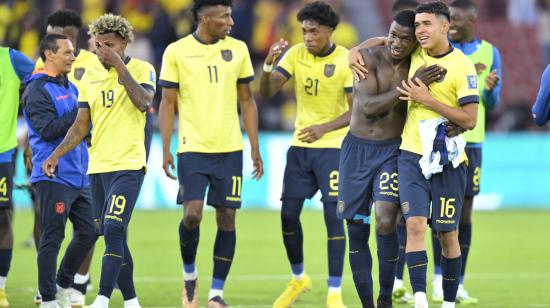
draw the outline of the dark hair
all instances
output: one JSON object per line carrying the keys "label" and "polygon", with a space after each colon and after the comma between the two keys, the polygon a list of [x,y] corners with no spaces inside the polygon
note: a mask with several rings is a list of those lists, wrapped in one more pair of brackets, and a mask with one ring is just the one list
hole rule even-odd
{"label": "dark hair", "polygon": [[64,39],[68,39],[68,37],[64,35],[60,34],[46,34],[48,35],[44,36],[40,42],[39,49],[39,55],[43,62],[45,62],[46,58],[45,53],[46,50],[49,50],[55,53],[57,53],[59,47],[57,44],[57,40]]}
{"label": "dark hair", "polygon": [[219,5],[232,7],[233,5],[233,0],[193,0],[193,5],[191,9],[193,15],[196,21],[198,21],[199,20],[198,15],[202,8],[208,6],[214,6]]}
{"label": "dark hair", "polygon": [[416,14],[423,13],[427,13],[436,15],[443,16],[449,21],[450,21],[450,12],[448,7],[445,3],[438,1],[434,1],[430,2],[421,4],[416,8],[415,12]]}
{"label": "dark hair", "polygon": [[414,10],[419,4],[419,2],[415,0],[396,0],[392,6],[392,12],[394,15],[401,11],[406,10]]}
{"label": "dark hair", "polygon": [[46,24],[55,27],[62,27],[73,26],[77,28],[82,28],[82,20],[79,14],[73,10],[69,9],[62,9],[64,10],[59,10],[48,16]]}
{"label": "dark hair", "polygon": [[311,20],[316,22],[322,25],[330,27],[335,29],[339,22],[339,17],[335,11],[331,7],[331,6],[321,1],[315,1],[307,4],[298,12],[297,17],[298,21],[302,22],[305,20]]}
{"label": "dark hair", "polygon": [[476,7],[472,0],[455,0],[448,6],[453,7],[454,7],[462,9],[476,9]]}
{"label": "dark hair", "polygon": [[393,21],[402,26],[411,28],[415,29],[415,12],[411,10],[404,10],[399,12],[394,16]]}

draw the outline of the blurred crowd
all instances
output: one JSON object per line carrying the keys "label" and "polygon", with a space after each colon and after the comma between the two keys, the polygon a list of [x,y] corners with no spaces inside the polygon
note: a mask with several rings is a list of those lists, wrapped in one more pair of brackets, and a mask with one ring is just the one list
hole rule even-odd
{"label": "blurred crowd", "polygon": [[[501,106],[489,116],[487,129],[501,131],[524,130],[535,130],[530,111],[540,80],[540,73],[550,61],[550,0],[477,0],[479,13],[478,22],[478,36],[491,42],[500,49],[503,61],[503,86]],[[153,63],[159,72],[163,53],[167,45],[194,31],[194,23],[190,8],[193,0],[0,0],[0,44],[18,49],[33,59],[37,59],[37,49],[40,38],[45,34],[45,20],[50,13],[61,8],[70,8],[80,13],[85,25],[106,12],[121,14],[129,20],[134,27],[135,41],[126,49],[129,55]],[[302,41],[300,24],[296,20],[296,12],[309,0],[235,0],[233,12],[234,25],[231,35],[247,43],[258,74],[264,58],[271,44],[280,38],[285,38],[292,44]],[[349,48],[354,46],[364,39],[377,35],[385,35],[391,20],[391,0],[329,0],[331,4],[340,15],[341,21],[333,36],[335,42]],[[262,101],[260,95],[256,96],[260,112],[260,128],[264,130],[292,130],[296,109],[291,84],[285,90],[269,101]],[[87,48],[88,38],[85,28],[80,35],[79,47]]]}

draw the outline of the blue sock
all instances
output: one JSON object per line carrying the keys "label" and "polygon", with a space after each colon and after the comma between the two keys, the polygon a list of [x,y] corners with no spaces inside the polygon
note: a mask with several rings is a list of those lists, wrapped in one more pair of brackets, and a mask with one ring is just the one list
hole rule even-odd
{"label": "blue sock", "polygon": [[395,274],[399,251],[399,246],[397,234],[398,233],[394,232],[386,235],[377,235],[377,249],[379,268],[379,275],[380,293],[379,298],[391,302]]}
{"label": "blue sock", "polygon": [[10,267],[12,256],[12,249],[0,249],[0,276],[5,277],[7,277]]}
{"label": "blue sock", "polygon": [[463,284],[468,256],[471,243],[472,239],[472,224],[459,224],[459,233],[458,237],[461,251],[462,261],[461,274],[460,279],[460,283]]}
{"label": "blue sock", "polygon": [[183,266],[185,273],[194,273],[196,270],[195,263],[191,263],[189,264],[184,264]]}
{"label": "blue sock", "polygon": [[133,259],[131,254],[126,239],[124,245],[124,260],[122,264],[121,269],[117,281],[118,286],[122,294],[125,301],[131,299],[136,298],[136,294],[135,289],[133,278]]}
{"label": "blue sock", "polygon": [[344,260],[345,256],[346,242],[345,232],[343,220],[337,218],[337,206],[336,202],[327,202],[323,203],[324,211],[324,218],[327,231],[328,266],[329,277],[340,277],[340,281],[343,274]]}
{"label": "blue sock", "polygon": [[422,292],[426,293],[426,273],[428,260],[427,255],[425,250],[423,251],[419,251],[406,253],[407,264],[412,288],[414,293],[418,292]]}
{"label": "blue sock", "polygon": [[328,287],[331,288],[340,288],[342,284],[342,276],[329,276],[328,281]]}
{"label": "blue sock", "polygon": [[451,259],[442,256],[441,260],[441,264],[443,279],[442,285],[443,289],[444,297],[444,301],[451,302],[455,302],[456,298],[456,294],[458,289],[462,258],[461,256]]}
{"label": "blue sock", "polygon": [[302,199],[291,199],[285,198],[282,204],[281,213],[282,229],[283,239],[288,259],[291,265],[303,264],[303,237],[302,228],[299,217],[302,209],[304,200]]}
{"label": "blue sock", "polygon": [[370,251],[368,242],[370,234],[370,224],[356,224],[348,223],[349,255],[349,260],[353,275],[353,279],[355,284],[356,290],[359,296],[363,307],[374,308],[373,293],[372,268],[372,257]]}
{"label": "blue sock", "polygon": [[[200,227],[193,229],[188,229],[184,224],[182,219],[179,226],[180,251],[184,266],[193,264],[194,265],[197,252],[197,249],[200,237]],[[187,271],[186,272],[190,273],[194,271]]]}
{"label": "blue sock", "polygon": [[[213,284],[217,280],[221,281],[225,281],[227,277],[232,264],[233,259],[235,251],[236,241],[236,231],[225,231],[218,229],[215,241],[214,248],[214,255]],[[223,290],[223,282],[221,286]]]}
{"label": "blue sock", "polygon": [[216,290],[223,290],[224,288],[225,280],[213,278],[212,281],[211,285],[211,289]]}
{"label": "blue sock", "polygon": [[298,263],[296,264],[291,264],[291,269],[293,274],[296,275],[300,275],[304,273],[304,264],[302,263]]}
{"label": "blue sock", "polygon": [[442,252],[442,248],[439,239],[437,235],[437,232],[433,231],[432,234],[432,244],[433,250],[434,270],[434,274],[438,275],[442,275],[440,260],[441,260]]}
{"label": "blue sock", "polygon": [[400,222],[397,226],[397,233],[399,244],[399,258],[397,262],[396,277],[398,279],[403,280],[405,263],[406,259],[405,261],[405,249],[407,241],[406,225],[401,223]]}
{"label": "blue sock", "polygon": [[104,225],[104,238],[106,247],[102,262],[99,294],[104,296],[110,298],[119,275],[124,258],[124,240],[125,234],[122,227],[114,224],[109,223]]}

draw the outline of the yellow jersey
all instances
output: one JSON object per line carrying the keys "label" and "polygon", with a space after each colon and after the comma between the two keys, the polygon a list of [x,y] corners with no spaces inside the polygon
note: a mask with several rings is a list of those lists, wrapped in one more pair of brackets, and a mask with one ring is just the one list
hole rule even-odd
{"label": "yellow jersey", "polygon": [[292,144],[294,146],[312,148],[339,148],[350,126],[328,132],[318,140],[312,143],[306,143],[299,140],[298,135],[302,129],[314,125],[326,123],[334,120],[350,109],[346,94],[352,92],[353,80],[352,73],[348,66],[348,49],[334,44],[325,56],[315,56],[308,51],[304,43],[300,43],[290,48],[277,65],[275,69],[293,81],[297,104],[297,114],[295,124],[295,129]]}
{"label": "yellow jersey", "polygon": [[[88,75],[84,82],[84,86],[79,89],[79,107],[90,107],[92,130],[92,145],[89,149],[90,156],[88,170],[89,174],[101,173],[126,170],[138,170],[146,166],[146,161],[144,140],[145,112],[141,112],[131,101],[124,87],[120,82],[116,70],[112,67],[108,70],[103,69],[101,73]],[[125,61],[126,67],[137,83],[154,91],[156,84],[156,74],[152,65],[144,61],[127,57]]]}
{"label": "yellow jersey", "polygon": [[[87,75],[97,73],[101,73],[104,69],[97,56],[93,53],[84,49],[79,49],[78,54],[72,66],[71,71],[67,76],[70,82],[72,82],[76,87],[80,91],[82,87],[84,77]],[[42,60],[39,57],[35,64],[35,69],[42,68],[44,65]]]}
{"label": "yellow jersey", "polygon": [[[411,78],[417,70],[423,65],[429,66],[434,64],[438,64],[448,70],[442,79],[436,81],[429,85],[429,92],[435,99],[444,104],[456,108],[469,103],[479,103],[479,95],[477,85],[477,75],[476,70],[471,60],[458,49],[453,48],[447,53],[438,57],[429,56],[426,50],[419,47],[412,53],[409,74]],[[443,117],[429,108],[415,101],[408,101],[408,112],[406,121],[402,136],[402,143],[400,149],[422,155],[422,145],[419,130],[419,123],[424,120]],[[466,160],[466,156],[463,151],[462,157],[462,161]]]}
{"label": "yellow jersey", "polygon": [[229,37],[212,44],[207,44],[203,42],[193,33],[167,46],[164,53],[159,81],[160,86],[178,89],[179,130],[178,153],[189,152],[214,153],[222,153],[243,150],[243,142],[238,113],[238,98],[237,87],[238,83],[250,83],[254,78],[254,73],[248,49],[245,43],[239,40]]}

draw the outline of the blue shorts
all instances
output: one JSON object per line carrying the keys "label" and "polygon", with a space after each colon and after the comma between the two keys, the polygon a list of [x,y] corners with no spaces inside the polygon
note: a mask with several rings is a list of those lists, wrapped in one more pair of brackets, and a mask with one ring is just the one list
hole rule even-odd
{"label": "blue shorts", "polygon": [[99,228],[98,234],[103,234],[103,229],[105,224],[115,224],[122,227],[126,230],[141,189],[145,173],[144,169],[138,170],[127,170],[93,174],[90,175],[90,183],[92,195],[92,201],[94,213],[94,219]]}
{"label": "blue shorts", "polygon": [[[457,230],[463,203],[466,183],[466,176],[467,170],[465,164],[460,164],[457,168],[453,168],[450,164],[443,167],[443,172],[434,174],[429,180],[426,180],[421,170],[419,163],[421,156],[417,154],[402,150],[398,158],[398,178],[401,209],[406,219],[415,216],[420,216],[431,218],[430,226],[436,231],[450,231]],[[430,216],[430,203],[432,204]]]}
{"label": "blue shorts", "polygon": [[13,161],[8,163],[0,163],[0,208],[12,208],[13,206],[12,198],[13,186],[14,168],[15,164]]}
{"label": "blue shorts", "polygon": [[322,195],[321,202],[337,202],[338,192],[338,183],[339,173],[338,169],[340,149],[334,148],[310,148],[291,146],[287,152],[287,160],[284,173],[282,195],[281,200],[286,198],[299,199],[311,199],[319,189]]}
{"label": "blue shorts", "polygon": [[340,168],[338,213],[342,219],[364,220],[370,217],[370,209],[373,201],[386,201],[399,205],[399,201],[397,177],[397,160],[401,138],[377,141],[360,138],[348,133],[343,142],[340,160]]}
{"label": "blue shorts", "polygon": [[177,199],[177,203],[181,204],[188,201],[195,200],[203,200],[208,186],[208,191],[207,204],[216,207],[241,208],[241,202],[242,177],[243,159],[243,151],[234,151],[236,152],[218,153],[208,153],[186,152],[178,154],[178,177],[180,188]]}
{"label": "blue shorts", "polygon": [[480,190],[481,169],[482,163],[482,147],[466,147],[466,153],[469,161],[467,169],[467,179],[465,195],[467,197],[473,197],[479,194]]}

